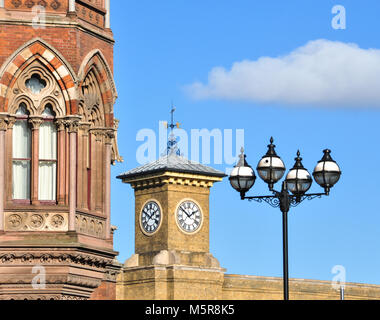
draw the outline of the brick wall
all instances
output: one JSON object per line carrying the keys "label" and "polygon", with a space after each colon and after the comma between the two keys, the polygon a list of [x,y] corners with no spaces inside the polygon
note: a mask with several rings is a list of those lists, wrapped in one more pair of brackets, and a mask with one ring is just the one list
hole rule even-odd
{"label": "brick wall", "polygon": [[109,282],[103,281],[102,283],[93,293],[90,300],[116,300],[116,283]]}
{"label": "brick wall", "polygon": [[31,26],[24,26],[0,24],[0,67],[6,60],[10,56],[19,48],[24,44],[33,39],[39,37],[57,49],[71,65],[74,71],[78,72],[82,62],[88,53],[95,49],[99,49],[103,54],[109,65],[113,70],[113,44],[105,41],[86,32],[75,28],[57,27],[48,27],[45,29],[35,29]]}

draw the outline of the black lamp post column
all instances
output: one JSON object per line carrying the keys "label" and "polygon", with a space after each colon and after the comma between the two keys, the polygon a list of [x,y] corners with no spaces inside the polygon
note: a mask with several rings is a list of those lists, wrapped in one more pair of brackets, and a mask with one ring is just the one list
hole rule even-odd
{"label": "black lamp post column", "polygon": [[284,211],[282,212],[283,216],[283,271],[284,291],[284,300],[289,300],[289,281],[288,260],[288,212]]}
{"label": "black lamp post column", "polygon": [[290,207],[290,199],[289,194],[286,187],[286,182],[283,182],[282,189],[280,196],[280,207],[283,217],[283,279],[284,285],[283,283],[284,293],[284,300],[289,300],[289,279],[288,256],[288,215]]}

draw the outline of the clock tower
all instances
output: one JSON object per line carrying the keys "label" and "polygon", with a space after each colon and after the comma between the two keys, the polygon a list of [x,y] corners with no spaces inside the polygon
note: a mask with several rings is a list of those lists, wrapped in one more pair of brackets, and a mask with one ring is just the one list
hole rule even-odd
{"label": "clock tower", "polygon": [[123,271],[119,276],[117,292],[122,299],[155,299],[162,300],[171,299],[178,300],[217,299],[221,297],[221,291],[225,270],[221,268],[218,261],[209,251],[209,200],[210,190],[214,183],[222,181],[224,173],[182,157],[179,153],[173,133],[169,139],[167,155],[154,162],[132,170],[119,176],[123,182],[131,185],[135,192],[135,255],[126,262]]}

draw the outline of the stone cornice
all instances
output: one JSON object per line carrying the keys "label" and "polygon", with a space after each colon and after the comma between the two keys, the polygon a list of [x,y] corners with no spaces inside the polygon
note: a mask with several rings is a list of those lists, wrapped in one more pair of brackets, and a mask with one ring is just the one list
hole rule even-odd
{"label": "stone cornice", "polygon": [[139,177],[129,178],[123,179],[123,183],[127,183],[131,185],[135,189],[140,189],[156,187],[161,186],[166,184],[175,185],[192,186],[196,187],[211,188],[215,182],[219,182],[223,180],[223,178],[210,176],[198,175],[182,173],[172,172],[165,172],[160,174],[155,174]]}
{"label": "stone cornice", "polygon": [[[112,33],[105,31],[99,31],[102,30],[95,27],[86,26],[84,22],[80,21],[74,21],[66,18],[66,17],[60,20],[57,20],[55,15],[54,20],[50,21],[48,17],[45,26],[48,27],[75,28],[81,31],[92,35],[103,40],[113,44],[115,43]],[[33,26],[31,19],[20,19],[5,17],[0,17],[0,24],[3,25],[7,24],[10,25],[21,25],[23,26],[28,25]]]}
{"label": "stone cornice", "polygon": [[101,272],[106,268],[113,265],[113,258],[100,257],[89,253],[82,253],[58,252],[46,253],[46,250],[41,251],[15,252],[0,252],[0,266],[5,264],[8,265],[17,265],[22,264],[35,265],[39,264],[50,265],[59,265],[66,264],[73,265],[90,268],[95,270],[100,269]]}

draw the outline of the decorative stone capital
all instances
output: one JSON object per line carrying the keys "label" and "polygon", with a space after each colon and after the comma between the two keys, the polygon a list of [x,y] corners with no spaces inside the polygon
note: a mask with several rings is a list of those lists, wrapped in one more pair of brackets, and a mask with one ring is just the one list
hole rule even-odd
{"label": "decorative stone capital", "polygon": [[0,131],[6,131],[8,127],[8,114],[0,113]]}
{"label": "decorative stone capital", "polygon": [[108,145],[112,145],[113,141],[115,138],[115,130],[113,129],[109,130],[106,130],[105,135],[105,139],[106,137],[105,143]]}
{"label": "decorative stone capital", "polygon": [[68,132],[71,133],[78,133],[79,127],[79,125],[81,118],[80,116],[70,116],[65,118],[65,124],[68,129]]}
{"label": "decorative stone capital", "polygon": [[84,135],[87,136],[88,136],[90,128],[91,128],[91,122],[80,122],[79,124],[79,128],[82,130]]}
{"label": "decorative stone capital", "polygon": [[55,121],[56,127],[57,125],[57,130],[58,132],[63,131],[64,131],[66,127],[65,123],[65,119],[63,118],[59,118]]}
{"label": "decorative stone capital", "polygon": [[102,139],[104,135],[104,130],[97,128],[95,128],[90,130],[91,134],[95,136],[95,141],[99,142],[103,140]]}
{"label": "decorative stone capital", "polygon": [[43,118],[36,116],[32,116],[29,118],[29,122],[32,126],[32,130],[37,130],[41,127],[40,126],[43,122]]}
{"label": "decorative stone capital", "polygon": [[7,120],[8,125],[8,129],[13,129],[13,127],[16,122],[16,117],[12,115],[10,115]]}
{"label": "decorative stone capital", "polygon": [[98,141],[102,141],[103,136],[105,140],[104,140],[106,145],[112,145],[112,143],[115,137],[115,131],[114,129],[106,128],[93,128],[95,129],[91,129],[90,132],[95,135],[96,139],[94,140]]}

